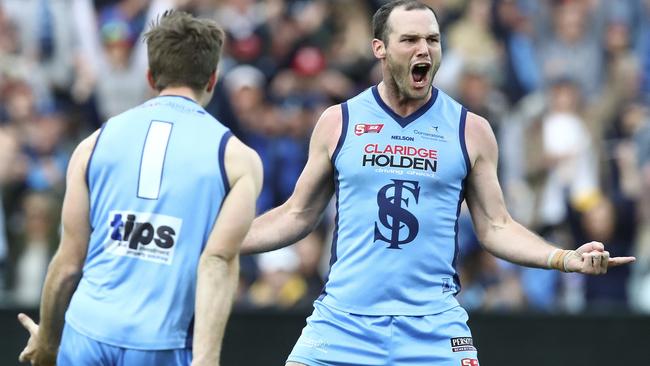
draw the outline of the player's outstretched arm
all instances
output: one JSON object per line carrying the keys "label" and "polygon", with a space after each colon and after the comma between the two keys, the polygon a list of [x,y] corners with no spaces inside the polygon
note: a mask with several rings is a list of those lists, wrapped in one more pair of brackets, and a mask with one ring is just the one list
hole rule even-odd
{"label": "player's outstretched arm", "polygon": [[62,210],[62,235],[59,246],[48,268],[41,299],[40,312],[40,326],[35,323],[26,314],[19,314],[18,319],[29,332],[30,336],[27,345],[18,357],[21,362],[27,362],[31,361],[32,365],[54,365],[60,341],[64,323],[64,315],[72,295],[76,288],[80,279],[87,251],[90,233],[88,188],[85,179],[85,174],[89,157],[95,144],[98,135],[97,131],[78,145],[73,154],[69,163],[66,181],[66,190]]}
{"label": "player's outstretched arm", "polygon": [[230,186],[230,190],[225,198],[220,211],[199,262],[196,295],[193,352],[193,366],[206,365],[214,366],[219,364],[219,358],[223,334],[237,286],[239,267],[238,255],[241,244],[255,216],[256,201],[262,186],[262,167],[260,159],[255,152],[233,137],[227,144],[225,154],[225,166]]}
{"label": "player's outstretched arm", "polygon": [[340,104],[327,109],[320,118],[311,137],[308,160],[296,184],[293,194],[284,204],[265,213],[254,221],[250,231],[242,245],[241,254],[249,254],[270,251],[292,244],[306,236],[317,224],[334,191],[333,180],[333,167],[330,159],[336,147],[341,132],[342,114]]}
{"label": "player's outstretched arm", "polygon": [[564,251],[553,246],[517,222],[509,214],[504,203],[503,194],[497,176],[498,149],[495,137],[486,119],[468,112],[465,134],[472,167],[469,178],[466,196],[477,236],[486,250],[499,257],[515,263],[531,267],[552,268],[564,271],[579,272],[587,274],[597,274],[606,273],[608,267],[634,262],[634,257],[609,258],[609,254],[602,243],[594,242],[588,243],[573,251]]}

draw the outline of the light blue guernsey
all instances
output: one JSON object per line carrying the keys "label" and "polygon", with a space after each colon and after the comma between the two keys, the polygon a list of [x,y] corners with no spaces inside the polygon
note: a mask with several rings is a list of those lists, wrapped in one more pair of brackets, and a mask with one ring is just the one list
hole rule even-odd
{"label": "light blue guernsey", "polygon": [[82,278],[66,314],[67,323],[81,333],[96,340],[120,347],[149,350],[185,348],[191,341],[198,260],[213,226],[228,188],[224,165],[224,151],[231,132],[192,100],[177,96],[160,96],[111,119],[104,124],[88,165],[87,173],[90,201],[90,223],[92,231]]}
{"label": "light blue guernsey", "polygon": [[434,88],[430,100],[410,116],[402,118],[383,102],[375,86],[342,104],[343,126],[338,145],[332,157],[334,165],[337,213],[330,272],[324,291],[319,300],[332,307],[351,313],[369,315],[404,315],[415,316],[439,313],[459,305],[454,297],[460,288],[455,266],[458,255],[457,235],[460,206],[464,196],[465,181],[470,167],[464,137],[466,110],[450,97]]}

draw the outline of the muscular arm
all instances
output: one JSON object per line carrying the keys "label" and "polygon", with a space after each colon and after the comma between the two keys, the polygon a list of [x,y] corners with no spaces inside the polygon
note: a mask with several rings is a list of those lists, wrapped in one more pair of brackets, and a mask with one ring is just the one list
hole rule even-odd
{"label": "muscular arm", "polygon": [[337,105],[326,110],[318,121],[311,138],[308,161],[296,184],[293,194],[284,204],[265,213],[254,221],[250,231],[242,245],[242,254],[249,254],[270,251],[289,245],[303,238],[315,227],[334,191],[333,180],[333,167],[330,159],[340,136],[342,120],[341,107]]}
{"label": "muscular arm", "polygon": [[226,148],[225,157],[226,171],[231,188],[224,201],[219,214],[199,262],[196,294],[193,354],[193,365],[218,365],[223,334],[236,289],[239,269],[238,254],[240,246],[255,216],[256,200],[262,187],[262,169],[261,162],[257,154],[235,138],[231,138]]}
{"label": "muscular arm", "polygon": [[85,174],[88,160],[97,139],[98,132],[95,133],[80,143],[72,155],[68,169],[66,181],[67,186],[62,209],[62,235],[59,246],[48,268],[41,299],[40,310],[40,324],[37,337],[37,354],[41,357],[55,357],[59,346],[64,322],[64,315],[73,293],[76,289],[81,276],[83,266],[86,256],[90,234],[88,189],[85,179]]}
{"label": "muscular arm", "polygon": [[549,260],[554,268],[590,274],[606,273],[608,267],[634,262],[634,257],[609,258],[609,253],[605,251],[603,243],[593,242],[583,245],[575,251],[566,251],[562,252],[514,220],[507,211],[497,176],[498,149],[495,137],[487,121],[479,116],[469,113],[467,117],[466,130],[466,140],[472,166],[468,182],[467,201],[477,235],[486,250],[499,257],[515,263],[530,267],[549,268]]}

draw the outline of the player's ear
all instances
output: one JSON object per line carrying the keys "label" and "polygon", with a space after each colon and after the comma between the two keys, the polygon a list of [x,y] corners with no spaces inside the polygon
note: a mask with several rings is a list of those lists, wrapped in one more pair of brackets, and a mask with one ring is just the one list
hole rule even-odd
{"label": "player's ear", "polygon": [[147,80],[149,85],[152,89],[156,90],[155,83],[151,70],[152,69],[147,69]]}
{"label": "player's ear", "polygon": [[384,59],[386,56],[386,52],[385,43],[381,40],[375,38],[372,42],[372,47],[374,56],[378,59]]}
{"label": "player's ear", "polygon": [[215,70],[210,76],[208,82],[206,90],[209,94],[210,91],[211,93],[215,87],[217,80],[217,70]]}

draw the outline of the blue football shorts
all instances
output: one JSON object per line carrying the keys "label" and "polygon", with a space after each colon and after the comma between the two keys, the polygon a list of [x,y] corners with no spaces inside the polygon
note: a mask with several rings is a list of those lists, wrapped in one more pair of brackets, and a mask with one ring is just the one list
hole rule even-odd
{"label": "blue football shorts", "polygon": [[459,306],[438,314],[419,316],[371,316],[352,314],[334,309],[316,301],[314,305],[314,310],[287,360],[311,366],[438,366],[479,366],[477,354],[467,322],[468,316],[465,310]]}
{"label": "blue football shorts", "polygon": [[191,364],[192,356],[191,350],[187,349],[157,350],[137,350],[114,346],[94,340],[78,332],[66,323],[63,332],[57,359],[57,366],[70,366],[74,365],[79,366],[141,366],[160,365],[169,366],[188,366]]}

